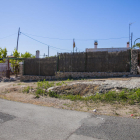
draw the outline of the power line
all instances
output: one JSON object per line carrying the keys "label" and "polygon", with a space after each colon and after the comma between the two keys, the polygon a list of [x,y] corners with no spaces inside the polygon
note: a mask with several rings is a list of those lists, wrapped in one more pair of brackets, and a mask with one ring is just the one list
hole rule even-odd
{"label": "power line", "polygon": [[15,33],[1,38],[0,39],[4,39],[5,38],[10,37],[16,34],[17,33]]}
{"label": "power line", "polygon": [[71,51],[71,50],[62,49],[60,48],[54,47],[42,42],[35,39],[21,32],[20,33],[22,34],[33,40],[38,42],[44,45],[46,45],[56,49],[62,50]]}
{"label": "power line", "polygon": [[74,40],[72,39],[67,39],[55,38],[47,37],[35,35],[26,33],[28,35],[39,37],[44,38],[52,39],[63,40]]}
{"label": "power line", "polygon": [[[117,39],[130,38],[128,37],[120,37],[118,38],[114,38],[100,39],[76,39],[74,40],[84,41],[97,40],[106,40]],[[38,37],[51,39],[64,40],[72,40],[74,39],[69,39],[55,38],[47,37],[35,35],[26,33],[28,35],[34,36]]]}

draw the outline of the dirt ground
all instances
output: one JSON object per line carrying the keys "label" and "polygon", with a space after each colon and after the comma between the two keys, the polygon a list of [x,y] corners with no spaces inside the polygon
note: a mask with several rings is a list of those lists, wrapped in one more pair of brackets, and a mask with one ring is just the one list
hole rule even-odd
{"label": "dirt ground", "polygon": [[[33,88],[34,90],[37,86],[37,82],[24,82],[16,81],[14,82],[0,82],[0,98],[15,101],[26,103],[29,103],[37,105],[46,106],[64,109],[80,111],[88,112],[96,114],[125,117],[132,117],[131,115],[132,113],[134,118],[138,118],[140,115],[140,105],[126,105],[115,103],[117,104],[110,104],[98,102],[88,101],[78,101],[64,100],[56,98],[52,98],[47,96],[40,96],[40,98],[35,98],[35,95],[32,93],[24,93],[22,92],[24,88],[28,86]],[[140,87],[140,78],[134,78],[127,77],[129,78],[123,77],[125,78],[114,78],[94,79],[88,79],[84,80],[84,79],[81,80],[65,81],[67,84],[67,86],[72,88],[71,85],[76,85],[75,88],[79,84],[85,84],[84,86],[76,88],[76,92],[72,92],[75,94],[78,90],[80,91],[81,95],[85,94],[84,90],[85,91],[87,92],[85,96],[87,95],[94,94],[94,91],[95,93],[97,87],[101,93],[104,91],[109,90],[115,88],[117,91],[116,87],[121,88],[127,87],[131,88]],[[60,90],[61,88],[58,89],[58,87],[53,87],[61,93],[64,89]],[[65,91],[67,89],[65,85]],[[60,81],[55,81],[58,82]]]}

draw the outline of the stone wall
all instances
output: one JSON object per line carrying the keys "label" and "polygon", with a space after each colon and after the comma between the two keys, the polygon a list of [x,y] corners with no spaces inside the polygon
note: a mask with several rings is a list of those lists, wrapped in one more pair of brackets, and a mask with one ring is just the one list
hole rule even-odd
{"label": "stone wall", "polygon": [[131,50],[131,74],[136,75],[137,73],[138,59],[138,50]]}
{"label": "stone wall", "polygon": [[25,75],[21,75],[20,80],[23,81],[34,81],[45,80],[43,79],[48,80],[52,80],[63,79],[74,78],[72,79],[85,78],[89,78],[104,77],[113,77],[126,76],[130,74],[130,72],[57,72],[56,71],[55,76],[41,76]]}

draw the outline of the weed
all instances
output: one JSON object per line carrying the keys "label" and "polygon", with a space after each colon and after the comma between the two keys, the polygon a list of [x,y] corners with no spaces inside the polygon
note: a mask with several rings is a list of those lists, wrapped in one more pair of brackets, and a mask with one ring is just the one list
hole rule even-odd
{"label": "weed", "polygon": [[119,100],[126,101],[128,97],[127,98],[127,94],[123,91],[119,93],[118,96]]}
{"label": "weed", "polygon": [[140,90],[124,90],[119,93],[114,92],[116,91],[110,91],[104,94],[102,94],[96,93],[96,94],[91,96],[85,97],[78,95],[72,95],[72,93],[67,95],[59,95],[53,92],[51,92],[49,93],[50,97],[60,98],[65,99],[69,99],[73,101],[77,100],[86,101],[94,101],[99,102],[97,101],[106,102],[112,103],[110,102],[114,103],[113,104],[118,102],[124,105],[127,103],[131,105],[135,104],[135,101],[139,102],[140,94]]}
{"label": "weed", "polygon": [[59,97],[58,94],[53,91],[49,91],[48,93],[50,97],[53,97],[58,98]]}
{"label": "weed", "polygon": [[69,78],[65,81],[68,81],[69,82],[74,80]]}
{"label": "weed", "polygon": [[23,89],[23,93],[29,93],[30,87],[28,87],[30,86],[26,87]]}
{"label": "weed", "polygon": [[64,83],[59,82],[55,84],[58,86],[60,86]]}
{"label": "weed", "polygon": [[133,105],[136,103],[132,100],[130,100],[129,99],[128,104]]}
{"label": "weed", "polygon": [[43,88],[48,89],[50,87],[54,86],[54,82],[51,82],[45,81],[45,78],[44,81],[41,81],[37,82],[38,89],[39,88]]}
{"label": "weed", "polygon": [[40,97],[37,93],[35,97],[36,98],[40,98]]}
{"label": "weed", "polygon": [[69,77],[67,80],[68,81],[70,81]]}
{"label": "weed", "polygon": [[36,92],[34,92],[38,95],[44,95],[42,96],[46,95],[45,90],[41,89],[42,88],[37,88]]}
{"label": "weed", "polygon": [[107,102],[111,102],[116,100],[117,98],[117,96],[115,92],[111,91],[109,91],[109,92],[104,94],[104,95],[101,96],[101,99]]}
{"label": "weed", "polygon": [[62,86],[60,85],[67,84],[63,81],[61,82],[56,83],[57,86]]}

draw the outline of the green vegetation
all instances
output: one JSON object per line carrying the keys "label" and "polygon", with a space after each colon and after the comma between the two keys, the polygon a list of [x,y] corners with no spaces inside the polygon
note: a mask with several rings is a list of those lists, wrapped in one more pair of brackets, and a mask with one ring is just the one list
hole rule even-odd
{"label": "green vegetation", "polygon": [[23,93],[29,93],[30,87],[29,86],[23,89]]}
{"label": "green vegetation", "polygon": [[126,89],[124,90],[119,93],[118,93],[114,91],[110,91],[106,93],[102,94],[97,93],[97,94],[91,96],[85,97],[78,95],[59,95],[53,92],[49,91],[49,96],[52,97],[65,99],[69,99],[73,101],[79,100],[84,101],[91,101],[89,100],[95,101],[99,101],[109,103],[116,103],[114,102],[123,103],[127,103],[131,105],[135,104],[136,103],[140,103],[140,89],[130,90],[126,90]]}
{"label": "green vegetation", "polygon": [[64,84],[68,85],[63,81],[61,82],[56,83],[56,86],[62,86]]}
{"label": "green vegetation", "polygon": [[[20,57],[25,58],[34,58],[36,57],[28,52],[24,52],[26,53],[20,55],[20,51],[19,53],[15,48],[13,52],[13,57],[16,58],[22,58]],[[10,59],[11,66],[12,66],[15,73],[17,73],[19,69],[19,62],[23,61],[21,60],[16,60],[12,59],[11,61]],[[5,47],[4,49],[0,48],[0,58],[0,63],[5,63],[5,60],[2,60],[1,58],[6,58],[7,56],[7,50]]]}
{"label": "green vegetation", "polygon": [[[0,58],[6,58],[7,56],[7,49],[5,47],[4,49],[0,48]],[[4,63],[6,61],[4,60],[0,60],[0,63]]]}
{"label": "green vegetation", "polygon": [[53,91],[49,91],[48,93],[50,97],[53,97],[58,98],[60,96]]}
{"label": "green vegetation", "polygon": [[69,78],[65,81],[68,81],[69,82],[74,80]]}
{"label": "green vegetation", "polygon": [[54,82],[51,82],[45,81],[45,78],[44,81],[41,81],[37,82],[37,88],[48,89],[49,87],[53,87],[54,86]]}
{"label": "green vegetation", "polygon": [[26,52],[23,54],[21,52],[21,57],[24,58],[35,58],[35,55],[30,54],[32,53]]}
{"label": "green vegetation", "polygon": [[51,87],[56,86],[60,86],[66,83],[64,81],[56,83],[56,84],[53,82],[51,82],[45,81],[45,79],[42,81],[37,82],[37,88],[35,92],[36,96],[36,98],[39,98],[41,96],[39,95],[44,96],[50,95],[48,96],[53,97],[57,98],[57,97],[56,93],[52,92],[49,91],[48,94],[46,90]]}
{"label": "green vegetation", "polygon": [[132,49],[133,48],[137,47],[140,48],[140,43],[136,43],[136,45],[133,45]]}
{"label": "green vegetation", "polygon": [[[128,104],[133,105],[137,103],[140,104],[140,88],[136,89],[124,89],[120,92],[110,91],[106,93],[101,94],[97,93],[91,96],[83,97],[85,96],[80,96],[80,92],[78,95],[66,94],[58,94],[50,90],[48,93],[47,89],[54,86],[61,86],[65,84],[67,84],[63,81],[55,83],[54,82],[50,82],[43,80],[45,81],[41,81],[37,82],[37,87],[35,91],[36,98],[39,98],[41,96],[45,96],[49,95],[51,97],[63,99],[69,99],[73,101],[79,100],[84,101],[93,101],[109,103],[117,103]],[[25,88],[24,88],[23,92],[29,93],[30,88],[29,86]],[[67,81],[69,81],[68,79]]]}

